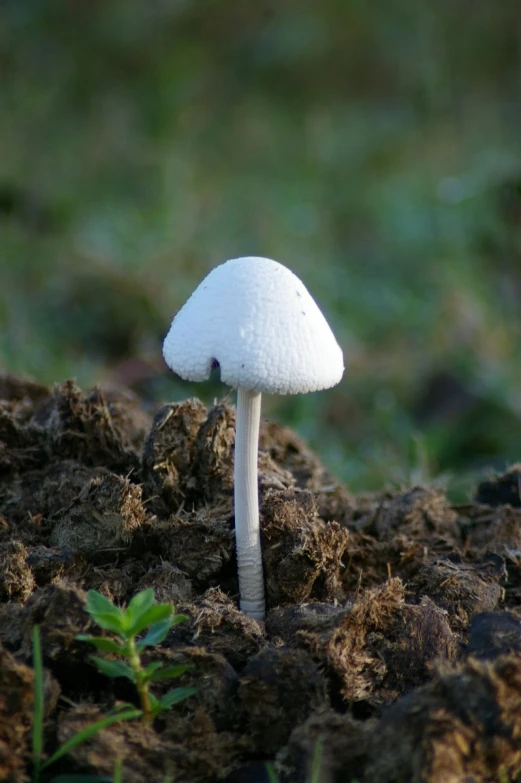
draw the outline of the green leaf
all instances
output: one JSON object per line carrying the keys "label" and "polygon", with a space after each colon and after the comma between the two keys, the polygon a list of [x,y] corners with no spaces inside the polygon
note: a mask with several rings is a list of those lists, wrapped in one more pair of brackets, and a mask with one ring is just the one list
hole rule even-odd
{"label": "green leaf", "polygon": [[163,709],[167,709],[193,695],[197,692],[197,688],[184,687],[173,689],[162,696],[159,700]]}
{"label": "green leaf", "polygon": [[87,598],[87,609],[88,613],[95,617],[97,614],[110,614],[116,617],[120,617],[123,615],[123,611],[108,598],[97,591],[92,589],[88,591]]}
{"label": "green leaf", "polygon": [[96,623],[102,628],[113,632],[120,635],[124,629],[123,618],[123,613],[121,609],[113,604],[109,599],[94,590],[88,590],[86,609]]}
{"label": "green leaf", "polygon": [[193,669],[195,665],[189,664],[184,665],[168,666],[162,669],[158,670],[150,679],[153,681],[172,678],[176,678],[180,676],[187,671]]}
{"label": "green leaf", "polygon": [[272,762],[266,762],[265,767],[268,775],[269,783],[280,783],[279,779],[274,766]]}
{"label": "green leaf", "polygon": [[107,715],[116,715],[129,710],[135,709],[135,705],[129,702],[119,702],[113,708],[108,711]]}
{"label": "green leaf", "polygon": [[311,783],[319,783],[321,778],[323,750],[323,743],[319,737],[316,744],[313,756],[311,772],[311,775],[310,779]]}
{"label": "green leaf", "polygon": [[145,637],[137,642],[136,647],[139,652],[148,646],[153,646],[161,643],[166,637],[172,625],[173,618],[169,618],[151,626],[151,627]]}
{"label": "green leaf", "polygon": [[127,636],[135,636],[148,627],[163,621],[171,617],[173,610],[171,604],[160,604],[149,607],[131,627],[126,629]]}
{"label": "green leaf", "polygon": [[123,762],[121,758],[118,758],[115,763],[112,783],[123,783]]}
{"label": "green leaf", "polygon": [[119,643],[105,637],[95,637],[85,634],[78,634],[75,638],[80,641],[84,641],[93,645],[98,650],[103,652],[121,654],[125,648]]}
{"label": "green leaf", "polygon": [[148,664],[144,670],[142,675],[145,682],[149,681],[153,678],[153,674],[162,666],[162,662],[155,662]]}
{"label": "green leaf", "polygon": [[92,659],[96,664],[100,672],[107,676],[112,678],[125,677],[135,683],[135,675],[133,669],[127,664],[122,661],[102,659],[96,656],[92,656]]}
{"label": "green leaf", "polygon": [[97,625],[98,625],[103,629],[114,633],[123,638],[127,638],[122,623],[123,623],[122,619],[109,615],[98,614],[94,619]]}
{"label": "green leaf", "polygon": [[162,712],[164,708],[162,706],[159,699],[151,693],[149,693],[149,700],[152,716],[155,717]]}
{"label": "green leaf", "polygon": [[133,597],[124,613],[124,625],[126,629],[132,628],[154,603],[155,598],[153,589],[149,588],[138,593]]}
{"label": "green leaf", "polygon": [[34,763],[34,780],[38,781],[42,765],[43,743],[44,707],[44,678],[43,665],[39,627],[34,624],[33,631],[33,652],[34,686],[33,721],[32,742],[32,747]]}
{"label": "green leaf", "polygon": [[131,720],[143,715],[142,710],[136,709],[125,711],[115,715],[107,716],[79,731],[68,740],[42,765],[42,769],[46,768],[65,755],[71,750],[84,742],[101,730],[115,723],[125,720]]}
{"label": "green leaf", "polygon": [[186,622],[187,622],[191,619],[186,615],[182,614],[176,614],[172,619],[172,626],[173,626]]}

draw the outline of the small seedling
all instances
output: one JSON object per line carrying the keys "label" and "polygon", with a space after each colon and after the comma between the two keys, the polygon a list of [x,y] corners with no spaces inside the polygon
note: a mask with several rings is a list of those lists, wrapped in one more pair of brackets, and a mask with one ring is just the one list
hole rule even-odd
{"label": "small seedling", "polygon": [[[39,630],[38,626],[33,626],[33,633],[34,700],[32,741],[33,759],[33,783],[39,783],[42,772],[68,753],[73,749],[93,736],[99,731],[117,722],[134,719],[141,716],[142,712],[135,708],[126,708],[116,711],[89,725],[69,738],[51,757],[44,761],[43,756],[44,722],[44,673]],[[65,783],[62,775],[60,783]],[[59,777],[52,780],[58,781]],[[77,779],[75,783],[81,783]],[[99,783],[103,783],[102,778]]]}
{"label": "small seedling", "polygon": [[[196,688],[182,687],[169,690],[163,696],[157,697],[150,691],[151,683],[178,677],[193,666],[187,665],[164,666],[159,662],[152,662],[145,666],[141,662],[141,653],[145,648],[156,646],[164,640],[172,627],[187,620],[186,615],[176,614],[172,604],[156,604],[153,589],[147,589],[135,595],[124,610],[96,591],[89,590],[87,600],[87,611],[98,626],[112,634],[112,638],[104,636],[77,635],[77,639],[90,643],[99,651],[119,658],[91,656],[99,671],[109,677],[124,677],[133,682],[137,690],[144,720],[150,723],[157,715],[195,693]],[[145,631],[143,638],[137,638]]]}

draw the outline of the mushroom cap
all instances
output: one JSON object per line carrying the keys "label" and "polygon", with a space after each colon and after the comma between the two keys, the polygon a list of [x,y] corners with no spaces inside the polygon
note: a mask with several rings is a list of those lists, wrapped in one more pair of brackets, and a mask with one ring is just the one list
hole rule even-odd
{"label": "mushroom cap", "polygon": [[287,394],[304,393],[332,387],[341,380],[344,369],[342,351],[322,313],[302,282],[288,269],[276,261],[260,257],[245,257],[230,260],[212,270],[175,316],[163,344],[163,355],[168,366],[184,380],[199,381],[207,380],[216,361],[220,366],[221,380],[229,386],[266,393]]}

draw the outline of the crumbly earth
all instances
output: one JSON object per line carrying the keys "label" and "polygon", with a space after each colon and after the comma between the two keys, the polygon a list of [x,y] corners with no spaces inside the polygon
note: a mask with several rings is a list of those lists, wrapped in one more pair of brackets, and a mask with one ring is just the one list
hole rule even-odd
{"label": "crumbly earth", "polygon": [[355,498],[329,475],[318,459],[293,432],[274,423],[263,424],[259,452],[261,519],[268,613],[263,625],[238,611],[233,512],[233,462],[235,410],[226,403],[208,409],[196,399],[148,410],[128,391],[94,389],[84,393],[71,380],[51,388],[23,379],[3,375],[0,379],[0,782],[23,783],[31,777],[31,730],[33,703],[32,628],[39,625],[45,670],[45,753],[50,756],[59,745],[120,702],[136,698],[128,682],[103,678],[90,661],[91,649],[75,637],[94,628],[85,610],[86,591],[92,588],[123,604],[142,588],[153,587],[158,601],[171,601],[190,621],[175,627],[161,646],[147,654],[154,660],[194,664],[180,682],[197,687],[197,694],[163,714],[153,727],[134,722],[110,725],[55,764],[52,775],[68,772],[110,777],[120,759],[125,783],[175,782],[192,783],[269,781],[266,762],[271,760],[281,783],[305,783],[314,764],[320,781],[336,783],[485,783],[521,781],[521,465],[476,487],[475,501],[452,507],[442,490],[422,485]]}

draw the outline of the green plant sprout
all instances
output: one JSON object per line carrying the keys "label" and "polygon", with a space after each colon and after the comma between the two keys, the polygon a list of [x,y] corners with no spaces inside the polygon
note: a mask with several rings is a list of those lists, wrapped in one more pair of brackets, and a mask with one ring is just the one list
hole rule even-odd
{"label": "green plant sprout", "polygon": [[[125,704],[73,735],[46,761],[43,757],[44,718],[44,674],[39,627],[34,625],[33,632],[34,699],[32,740],[33,762],[33,783],[39,783],[42,772],[79,745],[86,741],[99,731],[117,722],[143,717],[145,721],[151,722],[159,713],[194,694],[197,689],[189,687],[171,689],[161,697],[157,697],[149,691],[149,683],[178,677],[193,666],[189,665],[164,666],[159,662],[153,662],[144,667],[139,656],[145,648],[158,645],[164,640],[172,627],[188,619],[185,615],[176,614],[172,604],[155,604],[154,590],[148,589],[136,594],[125,610],[116,606],[108,599],[96,591],[89,591],[86,610],[101,628],[110,632],[117,638],[99,637],[82,634],[75,638],[92,644],[100,652],[117,655],[127,661],[92,656],[100,672],[110,677],[126,677],[135,684],[141,704],[141,709]],[[85,783],[95,781],[102,783],[107,779],[96,776],[68,775],[52,779],[61,783]],[[121,780],[121,762],[118,762],[113,780]],[[138,640],[137,636],[146,630],[145,636]]]}
{"label": "green plant sprout", "polygon": [[[164,640],[172,627],[189,619],[185,615],[177,614],[171,604],[156,604],[153,589],[149,588],[135,595],[125,609],[120,608],[107,598],[93,589],[88,592],[86,610],[98,626],[112,634],[113,638],[80,634],[75,638],[92,644],[98,651],[111,655],[116,655],[119,659],[91,656],[100,672],[111,678],[123,677],[129,679],[136,687],[141,707],[140,713],[147,723],[151,723],[160,713],[194,694],[197,690],[192,687],[180,687],[169,690],[159,698],[149,691],[151,683],[180,677],[185,672],[193,667],[189,665],[164,666],[161,662],[152,662],[144,666],[141,660],[141,654],[145,648],[156,646]],[[146,633],[141,639],[137,637],[146,629]]]}
{"label": "green plant sprout", "polygon": [[[142,711],[136,708],[128,708],[128,705],[104,717],[81,730],[68,739],[51,757],[44,761],[43,756],[44,716],[44,676],[39,627],[35,625],[33,629],[33,653],[34,687],[33,723],[32,738],[33,764],[33,783],[39,783],[42,772],[68,753],[74,748],[86,741],[99,731],[117,722],[137,718],[142,715]],[[52,779],[64,783],[63,776]],[[75,776],[76,783],[80,783],[79,776]],[[98,783],[103,783],[101,777]]]}

